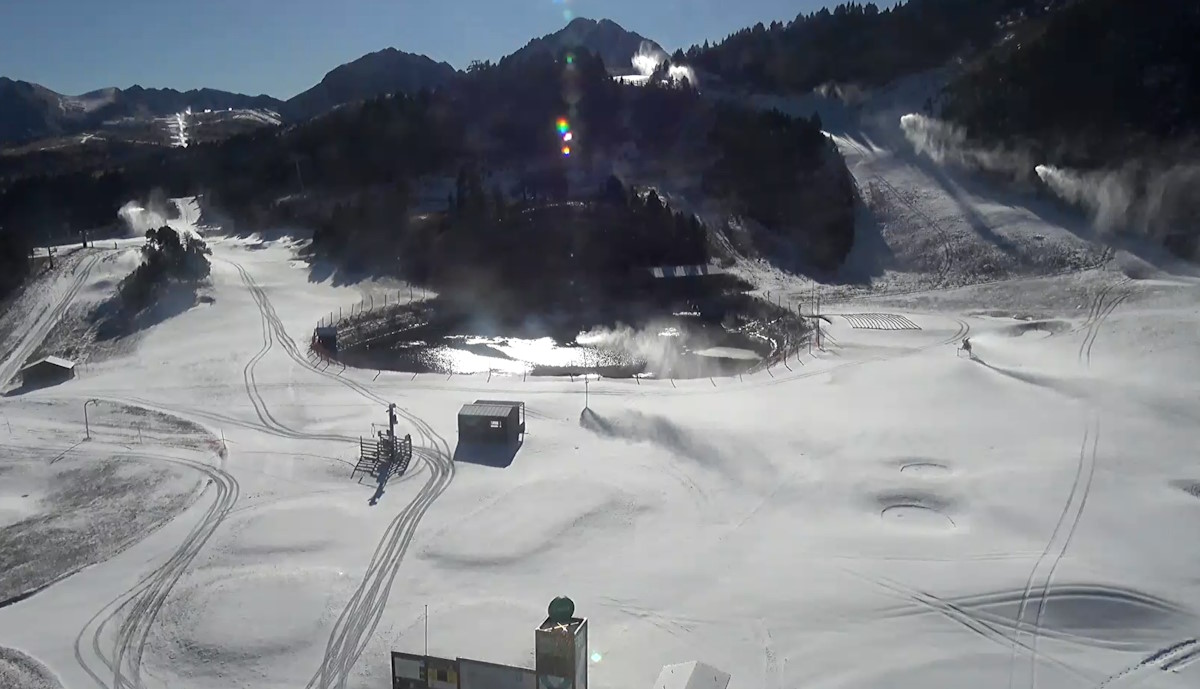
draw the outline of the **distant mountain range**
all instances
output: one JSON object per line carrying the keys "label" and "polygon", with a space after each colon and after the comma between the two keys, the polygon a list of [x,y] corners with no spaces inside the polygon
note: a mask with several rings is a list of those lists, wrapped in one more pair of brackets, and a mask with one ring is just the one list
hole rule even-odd
{"label": "distant mountain range", "polygon": [[127,89],[105,88],[77,96],[62,95],[40,85],[0,77],[0,144],[10,144],[103,128],[108,123],[130,118],[150,118],[183,111],[190,107],[194,110],[236,108],[280,111],[284,103],[266,95],[248,96],[209,89],[194,90],[183,92],[170,89],[147,89],[136,85]]}
{"label": "distant mountain range", "polygon": [[[0,77],[0,147],[42,139],[103,129],[107,123],[134,118],[162,117],[190,109],[194,111],[235,109],[273,111],[289,122],[310,119],[339,105],[394,92],[413,93],[425,88],[435,89],[449,84],[459,72],[446,62],[436,62],[428,57],[386,48],[333,69],[316,85],[285,102],[267,95],[251,96],[210,89],[179,91],[171,89],[146,89],[136,85],[127,89],[105,88],[77,96],[62,95],[37,84]],[[612,73],[623,74],[635,72],[632,59],[642,51],[666,55],[661,46],[608,20],[575,19],[560,31],[533,40],[505,59],[522,60],[535,53],[568,49],[584,49],[599,54]]]}

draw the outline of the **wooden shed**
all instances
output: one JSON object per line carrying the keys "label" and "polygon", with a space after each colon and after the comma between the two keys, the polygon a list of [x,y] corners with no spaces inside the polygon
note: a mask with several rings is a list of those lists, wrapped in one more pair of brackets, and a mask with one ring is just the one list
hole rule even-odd
{"label": "wooden shed", "polygon": [[463,406],[458,415],[459,442],[466,443],[517,445],[525,431],[524,403],[515,401],[477,400]]}

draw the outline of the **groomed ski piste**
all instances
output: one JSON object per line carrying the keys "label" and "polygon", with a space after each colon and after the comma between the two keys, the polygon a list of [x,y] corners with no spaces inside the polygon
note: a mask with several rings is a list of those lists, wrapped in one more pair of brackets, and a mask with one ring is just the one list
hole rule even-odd
{"label": "groomed ski piste", "polygon": [[[1192,270],[1130,243],[1116,246],[1017,197],[923,162],[860,112],[855,119],[824,118],[861,185],[893,201],[863,210],[877,231],[855,249],[851,267],[874,273],[873,287],[825,285],[823,346],[743,378],[678,381],[591,379],[578,379],[412,374],[328,368],[309,357],[306,344],[318,319],[386,287],[313,282],[295,239],[234,238],[199,224],[198,206],[185,200],[177,227],[202,232],[213,250],[211,301],[160,323],[66,383],[0,400],[0,550],[5,567],[0,627],[0,675],[17,687],[389,687],[389,650],[423,653],[427,623],[429,654],[532,667],[532,631],[554,595],[569,594],[589,621],[589,683],[598,689],[650,687],[662,666],[696,659],[728,672],[734,689],[891,689],[1196,687],[1200,681],[1200,464],[1200,403],[1193,374],[1200,362],[1200,282]],[[8,381],[70,307],[103,298],[136,263],[137,240],[61,253],[58,267],[13,302],[3,316],[0,371]],[[458,408],[478,398],[524,400],[529,434],[510,467],[454,462]],[[385,420],[387,403],[398,405],[398,432],[413,436],[413,465],[376,495],[374,482],[350,479],[359,439]],[[811,283],[746,262],[763,293],[808,308]],[[957,351],[969,336],[973,357]]]}

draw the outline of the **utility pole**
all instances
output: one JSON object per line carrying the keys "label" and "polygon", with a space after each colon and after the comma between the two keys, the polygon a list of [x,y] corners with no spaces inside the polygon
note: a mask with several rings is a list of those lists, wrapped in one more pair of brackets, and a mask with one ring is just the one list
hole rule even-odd
{"label": "utility pole", "polygon": [[389,428],[388,434],[389,444],[389,461],[394,461],[395,457],[395,427],[397,419],[395,411],[396,404],[392,403],[388,406]]}
{"label": "utility pole", "polygon": [[585,373],[585,410],[589,409],[589,380]]}
{"label": "utility pole", "polygon": [[90,441],[90,425],[88,420],[87,411],[87,406],[90,404],[97,404],[98,400],[94,399],[90,399],[84,402],[83,409],[85,420],[85,429],[86,439]]}
{"label": "utility pole", "polygon": [[821,329],[820,306],[821,295],[820,292],[820,286],[816,284],[816,297],[814,314],[817,327],[817,341],[818,349],[821,349]]}
{"label": "utility pole", "polygon": [[293,157],[293,159],[295,166],[300,187],[302,194],[305,190],[305,189],[299,163],[299,157]]}

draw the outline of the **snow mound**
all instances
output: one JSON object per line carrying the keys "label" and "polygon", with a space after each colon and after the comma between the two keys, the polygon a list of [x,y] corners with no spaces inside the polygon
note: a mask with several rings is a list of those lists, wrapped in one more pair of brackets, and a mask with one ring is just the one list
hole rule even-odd
{"label": "snow mound", "polygon": [[[641,498],[612,485],[557,479],[539,479],[518,486],[501,494],[482,507],[463,517],[455,526],[435,535],[421,553],[422,557],[444,567],[457,568],[530,567],[564,549],[573,549],[576,544],[599,536],[608,540],[616,537],[613,531],[629,533],[653,508]],[[525,508],[530,505],[539,505],[539,511],[531,512]]]}
{"label": "snow mound", "polygon": [[269,558],[318,553],[335,545],[347,532],[360,527],[361,516],[354,514],[343,505],[313,497],[309,497],[281,503],[266,505],[249,513],[234,526],[229,553],[256,562]]}
{"label": "snow mound", "polygon": [[[260,567],[201,569],[176,586],[161,613],[145,654],[145,664],[169,673],[195,677],[219,677],[234,673],[242,677],[254,677],[273,682],[303,684],[312,675],[309,660],[323,653],[319,640],[339,613],[339,607],[357,582],[346,572],[335,569],[291,566],[284,569]],[[289,676],[277,675],[284,670]]]}

